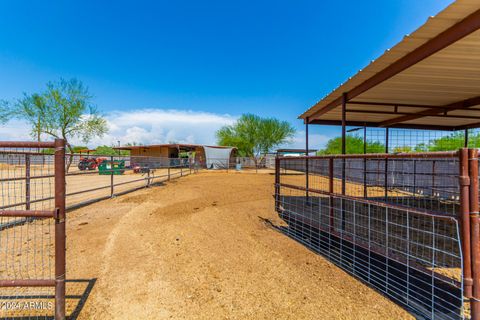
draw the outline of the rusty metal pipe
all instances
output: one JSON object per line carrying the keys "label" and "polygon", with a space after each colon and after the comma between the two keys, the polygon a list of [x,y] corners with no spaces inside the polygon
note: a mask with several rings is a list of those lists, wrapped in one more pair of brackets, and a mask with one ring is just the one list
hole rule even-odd
{"label": "rusty metal pipe", "polygon": [[275,159],[275,206],[276,212],[279,212],[280,191],[280,160],[277,156]]}
{"label": "rusty metal pipe", "polygon": [[[408,153],[392,153],[388,154],[380,153],[358,154],[345,154],[318,156],[309,156],[309,159],[327,159],[331,158],[340,159],[361,159],[365,158],[370,159],[386,159],[384,158],[393,159],[403,159],[422,158],[426,159],[437,158],[454,158],[458,157],[459,152],[455,151],[444,151],[440,152],[430,152]],[[296,160],[305,158],[304,156],[295,157]],[[288,157],[280,157],[280,159],[293,159]]]}
{"label": "rusty metal pipe", "polygon": [[55,212],[53,211],[30,210],[29,210],[1,210],[0,213],[0,217],[26,217],[45,218],[53,218]]}
{"label": "rusty metal pipe", "polygon": [[463,278],[464,288],[464,295],[468,298],[472,298],[472,286],[471,261],[470,216],[470,202],[469,198],[470,194],[470,185],[468,159],[468,148],[462,148],[459,152],[459,173],[460,195],[460,213],[459,219],[461,223],[461,229],[462,251],[464,262]]}
{"label": "rusty metal pipe", "polygon": [[334,203],[333,195],[334,191],[334,159],[330,157],[329,162],[329,191],[330,195],[329,200],[329,206],[330,226],[330,231],[334,231],[334,207],[333,209]]}
{"label": "rusty metal pipe", "polygon": [[54,159],[55,181],[55,206],[57,210],[57,215],[55,221],[55,320],[66,320],[65,286],[66,270],[66,229],[65,202],[66,192],[65,169],[65,140],[61,139],[55,139],[55,152]]}
{"label": "rusty metal pipe", "polygon": [[52,148],[56,147],[54,142],[32,142],[6,141],[1,141],[0,144],[0,148]]}
{"label": "rusty metal pipe", "polygon": [[478,164],[478,149],[469,149],[469,165],[470,187],[470,224],[471,246],[471,257],[472,263],[471,267],[473,286],[471,304],[471,320],[480,320],[480,239],[479,205],[479,185],[478,170],[479,172]]}
{"label": "rusty metal pipe", "polygon": [[43,279],[30,279],[24,280],[17,279],[13,280],[0,280],[0,287],[52,287],[56,285],[56,284],[55,280]]}
{"label": "rusty metal pipe", "polygon": [[26,210],[30,210],[31,206],[30,202],[31,196],[31,180],[30,182],[31,172],[30,155],[26,154],[25,157],[25,204],[26,202],[25,208]]}

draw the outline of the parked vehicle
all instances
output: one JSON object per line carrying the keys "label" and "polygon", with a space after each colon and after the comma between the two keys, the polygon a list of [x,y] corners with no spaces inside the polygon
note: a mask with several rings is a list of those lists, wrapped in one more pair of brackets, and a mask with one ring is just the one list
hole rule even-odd
{"label": "parked vehicle", "polygon": [[78,169],[82,171],[89,170],[96,170],[101,163],[107,159],[103,158],[96,158],[92,157],[90,158],[81,158],[78,164]]}

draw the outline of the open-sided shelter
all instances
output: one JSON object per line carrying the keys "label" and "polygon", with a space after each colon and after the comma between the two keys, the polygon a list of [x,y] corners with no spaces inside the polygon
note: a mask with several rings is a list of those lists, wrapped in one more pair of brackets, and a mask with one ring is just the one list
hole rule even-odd
{"label": "open-sided shelter", "polygon": [[[324,255],[336,264],[397,302],[422,319],[480,319],[480,245],[478,159],[480,116],[480,2],[475,0],[458,0],[416,30],[300,115],[306,126],[306,149],[309,149],[308,133],[309,125],[341,125],[341,150],[336,154],[298,158],[280,157],[276,159],[275,207],[280,216],[288,225],[288,234]],[[363,132],[363,154],[350,154],[347,133]],[[367,154],[372,146],[376,147],[374,153]],[[449,140],[451,145],[440,143]]]}

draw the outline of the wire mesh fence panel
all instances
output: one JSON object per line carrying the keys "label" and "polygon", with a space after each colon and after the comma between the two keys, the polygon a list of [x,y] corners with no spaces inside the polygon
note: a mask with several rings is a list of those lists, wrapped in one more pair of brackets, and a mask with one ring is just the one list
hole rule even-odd
{"label": "wire mesh fence panel", "polygon": [[[39,319],[50,319],[54,317],[56,310],[62,314],[61,309],[54,307],[60,300],[64,301],[64,297],[61,293],[61,288],[56,297],[55,286],[59,284],[63,285],[63,278],[57,278],[61,282],[56,283],[57,273],[60,269],[55,267],[57,262],[61,265],[64,257],[56,255],[57,246],[62,247],[62,237],[54,218],[59,210],[55,211],[55,190],[59,191],[55,184],[55,167],[54,155],[42,153],[43,148],[21,147],[15,147],[15,143],[10,143],[9,147],[2,146],[0,150],[0,298],[0,316],[4,318]],[[55,145],[46,143],[48,147]]]}
{"label": "wire mesh fence panel", "polygon": [[[346,154],[352,154],[375,153],[394,153],[452,151],[465,147],[472,148],[476,148],[480,147],[480,133],[478,129],[459,130],[455,131],[429,130],[416,130],[396,128],[354,127],[347,127],[346,146]],[[330,154],[341,153],[340,146],[341,138],[338,138],[338,146],[331,150]]]}
{"label": "wire mesh fence panel", "polygon": [[[466,311],[463,301],[463,264],[458,217],[458,159],[447,154],[445,157],[420,157],[394,158],[380,157],[356,158],[314,157],[299,159],[280,158],[277,169],[276,204],[277,212],[288,225],[277,227],[284,233],[326,257],[337,265],[391,298],[420,318],[431,319],[463,319]],[[296,179],[287,173],[295,167],[297,172],[305,172],[307,162],[309,167],[308,180],[305,174]],[[411,182],[418,178],[417,194],[417,200],[411,200],[415,193]],[[413,171],[411,164],[414,160],[419,162],[417,172]],[[438,171],[431,171],[434,160]],[[438,179],[438,183],[431,183],[432,176]]]}

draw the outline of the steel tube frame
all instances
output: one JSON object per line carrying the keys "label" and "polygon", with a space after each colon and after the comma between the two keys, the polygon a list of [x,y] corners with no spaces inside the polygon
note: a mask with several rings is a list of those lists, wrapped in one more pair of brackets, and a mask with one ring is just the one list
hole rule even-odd
{"label": "steel tube frame", "polygon": [[459,152],[459,174],[460,196],[460,206],[459,219],[461,223],[461,229],[462,251],[464,262],[463,274],[464,294],[467,298],[472,298],[472,287],[471,264],[471,253],[470,220],[470,212],[469,208],[470,204],[469,198],[470,190],[470,185],[468,155],[468,149],[462,148]]}
{"label": "steel tube frame", "polygon": [[[412,160],[423,159],[454,158],[458,159],[459,167],[459,183],[460,197],[459,201],[460,207],[458,217],[441,215],[433,211],[421,211],[414,208],[407,208],[397,204],[385,203],[367,199],[361,199],[362,202],[388,208],[394,208],[407,210],[412,213],[432,217],[443,220],[460,222],[461,249],[463,261],[462,280],[464,296],[470,299],[473,320],[480,320],[480,225],[479,202],[478,150],[474,149],[463,148],[458,151],[450,152],[429,152],[401,154],[376,154],[350,155],[345,154],[332,156],[314,156],[305,158],[311,159],[328,160],[328,191],[308,187],[308,192],[328,196],[330,205],[330,232],[335,231],[333,227],[333,210],[335,197],[341,202],[345,200],[358,200],[360,198],[346,195],[343,189],[340,195],[334,191],[334,159],[341,159],[384,159],[414,159]],[[276,157],[276,199],[279,199],[281,188],[288,188],[301,191],[307,191],[305,187],[281,183],[279,174],[282,160],[292,160],[287,157]],[[283,209],[277,201],[276,210],[281,213]],[[432,167],[433,177],[436,172],[435,163]],[[432,180],[432,186],[435,187],[436,180]],[[341,231],[339,236],[343,241],[343,235]],[[342,171],[343,181],[345,176]],[[417,190],[413,190],[414,195]],[[414,163],[414,172],[416,168]]]}
{"label": "steel tube frame", "polygon": [[[364,196],[365,200],[368,196],[367,183],[367,160],[365,157],[363,160],[363,174],[364,192]],[[367,153],[367,137],[366,139],[367,133],[367,128],[365,125],[363,128],[363,154],[366,155]]]}
{"label": "steel tube frame", "polygon": [[0,287],[52,287],[56,286],[56,282],[55,280],[37,279],[28,279],[24,280],[0,280]]}
{"label": "steel tube frame", "polygon": [[66,207],[66,194],[65,165],[65,140],[61,139],[55,139],[54,169],[55,171],[55,206],[57,211],[57,215],[55,219],[55,294],[55,320],[62,320],[66,319],[66,305],[65,296],[66,292],[65,288],[66,270],[66,217],[65,213]]}
{"label": "steel tube frame", "polygon": [[[0,142],[0,148],[54,148],[54,185],[55,193],[54,197],[55,207],[54,211],[29,210],[30,204],[34,201],[30,201],[30,191],[28,186],[25,196],[25,203],[26,210],[1,210],[0,216],[35,218],[51,218],[55,219],[55,233],[54,237],[55,253],[55,279],[26,279],[0,280],[0,287],[55,287],[55,320],[66,320],[65,295],[66,252],[66,232],[65,209],[65,192],[66,188],[65,177],[65,140],[56,138],[54,142]],[[29,186],[30,180],[30,160],[28,154],[25,159],[26,169],[26,174],[25,181]]]}
{"label": "steel tube frame", "polygon": [[[380,153],[358,154],[332,155],[310,156],[309,155],[309,159],[326,159],[330,158],[337,159],[357,159],[361,158],[374,159],[386,159],[384,158],[393,159],[403,159],[422,158],[426,159],[437,158],[457,158],[460,152],[456,151],[442,151],[440,152],[426,152],[404,153],[392,153],[388,154]],[[280,157],[280,159],[290,159],[287,157]],[[305,157],[295,157],[295,159],[301,159]]]}
{"label": "steel tube frame", "polygon": [[29,210],[1,210],[0,213],[0,217],[21,217],[42,218],[53,218],[55,215],[55,211],[51,211]]}
{"label": "steel tube frame", "polygon": [[306,197],[307,205],[309,202],[309,164],[308,160],[309,140],[309,131],[308,133],[309,126],[308,122],[308,118],[307,116],[305,123],[305,135],[306,141],[305,148],[306,146],[305,153],[305,171],[306,175],[305,179],[306,187]]}
{"label": "steel tube frame", "polygon": [[479,203],[479,179],[478,174],[479,170],[478,151],[477,149],[469,149],[469,165],[470,187],[470,222],[471,244],[471,256],[472,264],[471,268],[472,278],[472,297],[470,301],[471,305],[471,320],[480,320],[480,239]]}
{"label": "steel tube frame", "polygon": [[[384,193],[385,201],[389,200],[388,199],[388,158],[385,158],[385,162],[384,179]],[[385,131],[385,154],[389,154],[389,128],[386,128]]]}

